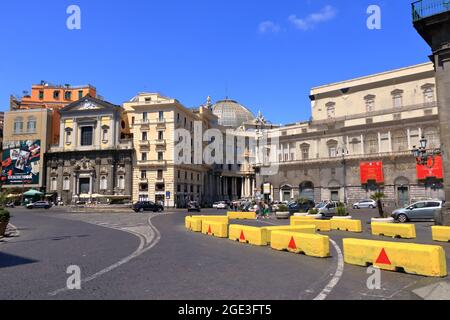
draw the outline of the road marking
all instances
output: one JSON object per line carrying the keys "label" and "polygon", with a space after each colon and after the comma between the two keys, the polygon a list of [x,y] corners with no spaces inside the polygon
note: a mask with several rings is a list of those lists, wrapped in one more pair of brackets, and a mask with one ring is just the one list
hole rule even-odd
{"label": "road marking", "polygon": [[[163,214],[159,214],[148,218],[148,225],[150,228],[150,237],[147,237],[147,235],[143,235],[134,231],[128,230],[124,228],[117,229],[110,226],[100,225],[100,226],[122,231],[127,232],[136,236],[140,239],[140,243],[137,250],[133,254],[102,270],[88,277],[89,278],[82,279],[81,283],[84,284],[104,275],[116,269],[143,254],[155,247],[161,240],[161,235],[158,229],[153,225],[151,221],[152,219],[162,215]],[[62,288],[55,291],[49,293],[50,296],[55,296],[61,293],[66,292],[71,290],[66,288]]]}
{"label": "road marking", "polygon": [[339,282],[343,275],[344,269],[344,261],[342,252],[340,248],[334,240],[330,239],[330,241],[336,250],[338,255],[338,264],[337,269],[334,276],[331,280],[318,296],[313,300],[317,301],[321,301],[326,299]]}

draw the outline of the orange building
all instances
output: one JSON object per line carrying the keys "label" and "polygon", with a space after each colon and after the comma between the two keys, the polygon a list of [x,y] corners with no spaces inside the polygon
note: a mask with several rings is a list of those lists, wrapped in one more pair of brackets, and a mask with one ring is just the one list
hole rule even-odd
{"label": "orange building", "polygon": [[11,95],[10,104],[11,111],[18,110],[23,110],[44,108],[52,110],[52,135],[50,144],[59,144],[60,109],[88,95],[93,97],[97,97],[97,93],[96,88],[90,85],[81,86],[59,85],[51,85],[43,81],[38,85],[32,85],[31,93],[25,92],[23,97],[19,99]]}

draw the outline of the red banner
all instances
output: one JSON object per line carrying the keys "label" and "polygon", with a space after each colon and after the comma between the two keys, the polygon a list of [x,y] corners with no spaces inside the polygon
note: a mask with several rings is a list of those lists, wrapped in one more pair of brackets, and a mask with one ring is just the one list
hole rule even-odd
{"label": "red banner", "polygon": [[379,162],[361,162],[360,166],[361,182],[363,184],[368,184],[369,181],[373,181],[378,184],[380,184],[384,183],[383,162],[381,161],[377,161]]}
{"label": "red banner", "polygon": [[427,165],[421,165],[417,164],[417,174],[418,180],[425,180],[429,178],[443,179],[443,165],[442,156],[435,156],[433,164],[433,159],[430,157]]}

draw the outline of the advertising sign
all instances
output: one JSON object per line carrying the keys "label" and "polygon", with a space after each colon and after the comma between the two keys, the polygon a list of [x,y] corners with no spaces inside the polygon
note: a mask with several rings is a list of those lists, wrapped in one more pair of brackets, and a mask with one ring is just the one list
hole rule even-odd
{"label": "advertising sign", "polygon": [[379,162],[361,162],[360,166],[361,182],[363,184],[368,184],[370,180],[371,181],[376,182],[374,183],[380,184],[384,183],[383,162],[381,161],[377,161]]}
{"label": "advertising sign", "polygon": [[19,186],[26,185],[39,185],[41,153],[41,144],[40,140],[27,140],[29,141],[5,142],[4,145],[2,164],[1,182],[5,185],[15,185]]}
{"label": "advertising sign", "polygon": [[421,165],[417,164],[417,174],[418,180],[425,180],[429,178],[443,179],[443,167],[442,156],[435,156],[434,161],[434,163],[431,157],[430,158],[427,165]]}

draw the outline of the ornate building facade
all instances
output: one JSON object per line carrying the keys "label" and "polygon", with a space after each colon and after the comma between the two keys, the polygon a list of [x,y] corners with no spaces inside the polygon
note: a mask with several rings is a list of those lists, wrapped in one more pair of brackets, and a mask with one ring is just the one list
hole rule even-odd
{"label": "ornate building facade", "polygon": [[120,139],[125,135],[125,123],[122,119],[123,108],[99,99],[88,96],[61,109],[60,130],[60,143],[52,146],[46,156],[47,170],[47,193],[53,193],[56,200],[69,204],[80,202],[91,202],[110,203],[116,201],[131,201],[133,146],[131,140],[124,140]]}

